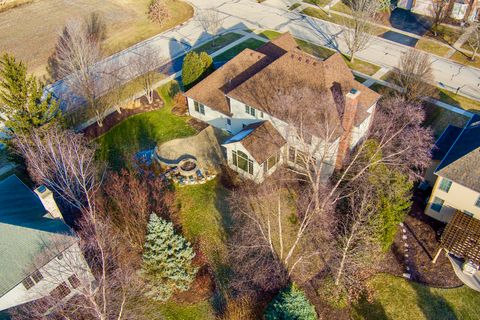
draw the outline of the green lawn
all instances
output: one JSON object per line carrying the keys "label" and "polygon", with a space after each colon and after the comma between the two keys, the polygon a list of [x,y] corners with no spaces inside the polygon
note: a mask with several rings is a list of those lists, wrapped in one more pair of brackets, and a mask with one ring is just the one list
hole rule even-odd
{"label": "green lawn", "polygon": [[256,39],[250,38],[245,41],[215,57],[213,61],[227,61],[231,59],[241,52],[242,51],[247,48],[254,49],[256,49],[263,45],[265,42]]}
{"label": "green lawn", "polygon": [[462,287],[453,289],[440,289],[427,287],[404,279],[385,274],[381,274],[374,277],[369,284],[374,291],[373,298],[373,303],[369,303],[362,301],[354,307],[352,318],[356,319],[381,320],[386,319],[397,320],[440,320],[454,319],[471,320],[478,319],[480,312],[480,293],[466,287]]}
{"label": "green lawn", "polygon": [[304,3],[306,3],[314,5],[321,7],[323,7],[330,3],[330,0],[303,0]]}
{"label": "green lawn", "polygon": [[166,320],[215,320],[214,309],[208,301],[202,301],[197,303],[192,304],[188,304],[175,302],[169,302],[158,307],[159,312],[160,311],[161,315],[152,315],[151,319]]}
{"label": "green lawn", "polygon": [[[199,52],[205,51],[209,54],[210,54],[231,43],[243,37],[242,35],[232,32],[230,33],[224,34],[216,38],[215,41],[212,40],[194,49],[194,51]],[[214,46],[212,45],[215,44]]]}
{"label": "green lawn", "polygon": [[340,12],[351,15],[351,10],[349,6],[343,2],[341,1],[340,1],[332,7],[332,10]]}
{"label": "green lawn", "polygon": [[472,66],[478,68],[480,68],[480,55],[477,54],[476,60],[474,61],[471,60],[471,56],[468,54],[466,54],[458,51],[454,53],[454,55],[450,58],[453,60],[461,64],[466,65]]}
{"label": "green lawn", "polygon": [[435,41],[430,40],[423,38],[417,42],[415,48],[426,52],[435,54],[442,57],[446,55],[450,49],[449,47],[441,44]]}
{"label": "green lawn", "polygon": [[435,37],[432,32],[429,36],[438,40],[446,43],[452,45],[456,42],[461,35],[462,34],[461,30],[445,25],[439,25],[437,28],[437,36]]}
{"label": "green lawn", "polygon": [[431,127],[433,131],[435,138],[438,138],[449,125],[454,125],[460,127],[464,127],[467,122],[469,118],[454,112],[437,106],[429,103],[425,103],[426,119],[424,124]]}
{"label": "green lawn", "polygon": [[480,112],[480,102],[475,100],[470,99],[460,95],[458,95],[453,92],[443,89],[437,88],[437,93],[434,97],[441,101],[448,103],[452,105],[457,106],[463,109],[476,112]]}
{"label": "green lawn", "polygon": [[294,10],[300,6],[302,4],[298,3],[295,3],[289,7],[290,12],[291,11]]}
{"label": "green lawn", "polygon": [[265,30],[258,34],[261,36],[265,37],[266,39],[273,40],[277,39],[282,33],[272,30]]}
{"label": "green lawn", "polygon": [[177,138],[189,136],[194,134],[195,130],[186,123],[187,117],[182,117],[176,116],[171,113],[172,104],[171,97],[176,90],[176,84],[170,83],[158,89],[165,102],[165,106],[161,109],[132,116],[114,127],[105,134],[96,139],[99,146],[97,154],[100,159],[107,161],[112,168],[118,169],[128,164],[129,160],[136,152],[153,148],[156,144]]}
{"label": "green lawn", "polygon": [[231,222],[229,216],[226,203],[227,192],[221,185],[217,178],[204,184],[189,186],[176,187],[176,203],[179,210],[179,216],[180,222],[183,228],[183,233],[189,241],[200,244],[200,248],[210,262],[214,265],[221,265],[225,263],[226,253],[226,246],[225,241],[228,228]]}

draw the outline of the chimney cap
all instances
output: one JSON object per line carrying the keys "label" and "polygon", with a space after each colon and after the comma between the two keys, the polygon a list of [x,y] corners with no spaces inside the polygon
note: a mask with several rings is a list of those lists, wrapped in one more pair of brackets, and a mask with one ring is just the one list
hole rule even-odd
{"label": "chimney cap", "polygon": [[346,95],[347,98],[353,99],[357,98],[360,93],[360,90],[355,89],[357,88],[352,88]]}
{"label": "chimney cap", "polygon": [[37,189],[39,193],[43,193],[47,191],[48,190],[46,186],[44,185],[40,185]]}
{"label": "chimney cap", "polygon": [[351,94],[355,94],[359,91],[355,88],[352,88],[350,91]]}

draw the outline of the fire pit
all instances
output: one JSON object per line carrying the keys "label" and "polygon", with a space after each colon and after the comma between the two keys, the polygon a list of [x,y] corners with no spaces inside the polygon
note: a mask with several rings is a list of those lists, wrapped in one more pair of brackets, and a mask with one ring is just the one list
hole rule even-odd
{"label": "fire pit", "polygon": [[190,159],[185,159],[180,161],[178,165],[179,171],[179,173],[185,176],[191,176],[195,175],[198,168],[197,162],[195,159],[189,158]]}

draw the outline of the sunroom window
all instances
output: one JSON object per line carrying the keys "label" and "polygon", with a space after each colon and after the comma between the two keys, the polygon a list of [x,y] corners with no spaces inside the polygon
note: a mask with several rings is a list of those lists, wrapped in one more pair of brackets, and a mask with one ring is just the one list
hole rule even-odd
{"label": "sunroom window", "polygon": [[248,174],[253,174],[253,161],[248,158],[248,155],[241,151],[232,150],[232,164],[244,171],[250,173]]}

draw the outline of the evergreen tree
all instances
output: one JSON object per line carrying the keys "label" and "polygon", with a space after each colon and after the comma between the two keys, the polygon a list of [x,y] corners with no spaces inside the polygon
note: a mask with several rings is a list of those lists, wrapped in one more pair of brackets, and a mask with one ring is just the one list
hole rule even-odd
{"label": "evergreen tree", "polygon": [[201,52],[199,55],[197,52],[192,51],[187,54],[184,59],[182,67],[182,81],[185,88],[187,90],[192,87],[203,79],[210,74],[214,70],[212,57],[205,52]]}
{"label": "evergreen tree", "polygon": [[309,302],[302,291],[294,284],[279,293],[268,305],[265,312],[265,320],[317,320],[317,315],[314,306]]}
{"label": "evergreen tree", "polygon": [[175,292],[188,290],[195,277],[197,270],[192,263],[195,254],[189,242],[180,235],[175,234],[173,224],[160,218],[155,214],[151,214],[147,229],[146,241],[144,249],[142,271],[146,280],[147,290],[147,295],[155,300],[162,301],[168,300]]}
{"label": "evergreen tree", "polygon": [[[379,243],[384,251],[388,250],[393,242],[400,222],[404,221],[405,216],[410,210],[412,203],[411,199],[413,184],[406,175],[393,168],[393,169],[382,163],[382,164],[373,165],[369,170],[369,181],[374,186],[376,195],[376,201],[375,205],[377,213],[374,223],[376,224],[377,236]],[[366,143],[371,144],[374,151],[377,141],[371,140]],[[380,153],[377,157],[383,157]]]}
{"label": "evergreen tree", "polygon": [[22,62],[16,60],[14,56],[5,53],[0,60],[0,111],[7,119],[5,124],[8,129],[8,134],[25,132],[43,125],[55,118],[59,118],[58,103],[52,98],[51,94],[43,95],[44,86],[36,77],[27,73],[26,65]]}

